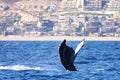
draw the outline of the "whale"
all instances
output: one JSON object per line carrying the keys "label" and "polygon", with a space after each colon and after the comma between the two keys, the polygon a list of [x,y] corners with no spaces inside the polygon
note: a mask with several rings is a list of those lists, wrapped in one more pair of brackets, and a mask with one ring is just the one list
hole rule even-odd
{"label": "whale", "polygon": [[71,47],[67,45],[66,44],[66,39],[64,39],[60,45],[59,48],[59,55],[60,61],[63,66],[64,70],[75,71],[77,71],[76,67],[74,65],[74,61],[81,48],[84,46],[84,42],[85,40],[84,39],[80,42],[75,50]]}

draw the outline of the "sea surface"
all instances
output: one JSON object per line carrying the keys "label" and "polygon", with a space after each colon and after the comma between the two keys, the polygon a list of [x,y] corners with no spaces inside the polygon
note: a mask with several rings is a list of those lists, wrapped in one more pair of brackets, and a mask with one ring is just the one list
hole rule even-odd
{"label": "sea surface", "polygon": [[[60,60],[58,54],[58,48],[61,42],[62,41],[0,41],[0,80],[120,80],[120,41],[86,41],[84,46],[80,51],[77,56],[74,63],[77,69],[77,71],[66,71],[64,70],[62,64],[61,66]],[[79,41],[67,41],[67,44],[75,49],[76,47],[79,43]]]}

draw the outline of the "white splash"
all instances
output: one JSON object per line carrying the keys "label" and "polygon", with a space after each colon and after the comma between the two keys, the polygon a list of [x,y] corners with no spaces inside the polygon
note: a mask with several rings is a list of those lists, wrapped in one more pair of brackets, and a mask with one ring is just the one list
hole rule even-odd
{"label": "white splash", "polygon": [[13,65],[11,66],[0,66],[0,70],[14,70],[18,71],[23,70],[42,70],[42,68],[38,67],[32,67],[21,65]]}
{"label": "white splash", "polygon": [[106,69],[102,68],[99,68],[95,70],[99,71],[104,71]]}

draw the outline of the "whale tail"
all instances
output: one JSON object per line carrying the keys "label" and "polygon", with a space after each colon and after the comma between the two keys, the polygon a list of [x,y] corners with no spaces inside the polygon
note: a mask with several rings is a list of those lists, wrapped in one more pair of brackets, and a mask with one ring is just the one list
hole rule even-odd
{"label": "whale tail", "polygon": [[77,54],[83,45],[84,44],[84,40],[77,46],[76,50],[73,50],[73,48],[66,45],[66,40],[64,40],[61,44],[59,48],[59,55],[61,63],[65,69],[65,70],[76,71],[76,69],[73,63],[74,63],[75,57],[76,59]]}

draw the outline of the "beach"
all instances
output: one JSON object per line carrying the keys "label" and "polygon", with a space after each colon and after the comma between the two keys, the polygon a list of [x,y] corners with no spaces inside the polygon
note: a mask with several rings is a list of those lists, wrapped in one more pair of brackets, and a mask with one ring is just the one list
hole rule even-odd
{"label": "beach", "polygon": [[65,39],[69,41],[80,41],[85,38],[86,41],[120,41],[120,37],[89,37],[75,36],[41,36],[37,37],[29,36],[0,36],[0,41],[61,41]]}

